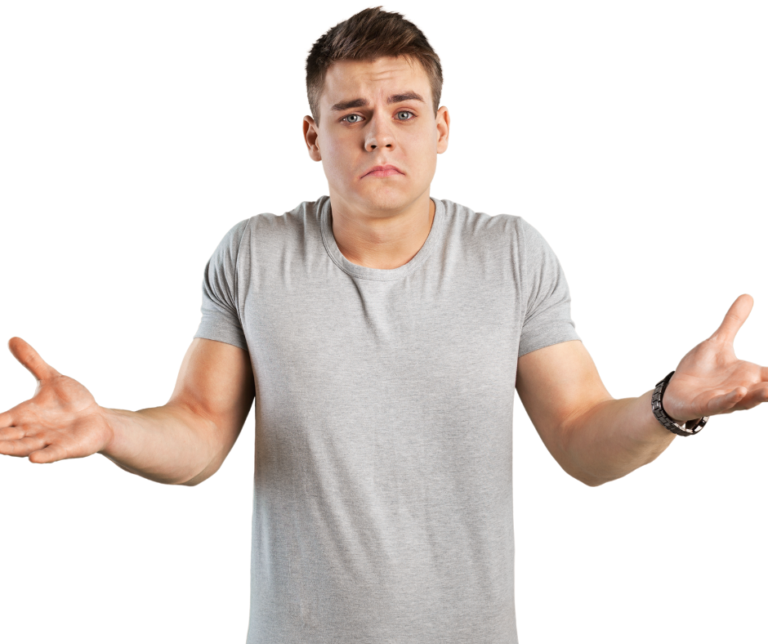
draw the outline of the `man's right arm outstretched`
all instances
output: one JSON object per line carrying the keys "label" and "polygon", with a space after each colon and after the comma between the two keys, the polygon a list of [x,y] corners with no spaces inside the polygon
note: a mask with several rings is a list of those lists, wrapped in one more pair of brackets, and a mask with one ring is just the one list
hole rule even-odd
{"label": "man's right arm outstretched", "polygon": [[254,398],[254,381],[248,352],[229,344],[200,338],[193,340],[183,360],[172,396],[165,405],[133,412],[100,407],[87,389],[77,381],[61,374],[45,362],[30,345],[20,338],[12,338],[9,342],[10,351],[38,380],[34,397],[0,414],[0,454],[29,458],[33,463],[46,463],[101,453],[126,471],[166,484],[197,485],[217,471],[234,444],[242,428]]}

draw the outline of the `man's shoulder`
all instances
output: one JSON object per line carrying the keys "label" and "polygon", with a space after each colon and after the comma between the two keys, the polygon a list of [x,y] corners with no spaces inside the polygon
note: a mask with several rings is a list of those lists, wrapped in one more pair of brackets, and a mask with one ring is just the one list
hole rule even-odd
{"label": "man's shoulder", "polygon": [[281,213],[271,212],[261,212],[239,222],[232,228],[232,234],[242,233],[244,243],[282,239],[296,238],[306,234],[308,229],[319,230],[321,211],[327,197],[323,196],[314,201],[304,201],[292,209]]}
{"label": "man's shoulder", "polygon": [[279,214],[272,212],[261,212],[238,222],[232,225],[219,244],[218,254],[224,253],[233,262],[241,266],[250,266],[255,261],[274,263],[289,256],[294,258],[306,254],[319,245],[321,234],[321,210],[327,197],[321,197],[314,201],[304,201],[291,210]]}
{"label": "man's shoulder", "polygon": [[462,235],[470,234],[475,237],[487,235],[493,238],[498,238],[502,236],[511,236],[516,237],[521,234],[523,228],[530,225],[520,216],[506,213],[490,214],[484,211],[476,210],[462,204],[446,199],[434,199],[441,203],[449,225],[455,233]]}
{"label": "man's shoulder", "polygon": [[322,196],[313,201],[303,201],[292,209],[281,213],[271,212],[262,212],[252,216],[246,220],[249,228],[259,227],[266,230],[273,229],[283,229],[292,227],[296,227],[317,222],[321,216],[322,210],[328,200],[328,196]]}

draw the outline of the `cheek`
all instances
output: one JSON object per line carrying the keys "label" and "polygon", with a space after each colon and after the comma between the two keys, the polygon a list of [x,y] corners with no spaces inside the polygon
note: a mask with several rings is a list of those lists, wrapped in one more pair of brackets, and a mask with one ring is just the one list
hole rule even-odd
{"label": "cheek", "polygon": [[345,174],[344,169],[348,170],[351,164],[350,162],[353,155],[350,143],[337,139],[328,139],[324,145],[321,145],[321,153],[326,172],[343,179]]}
{"label": "cheek", "polygon": [[405,149],[409,154],[422,159],[429,157],[436,154],[437,144],[437,133],[431,129],[414,129],[405,133],[405,137],[401,140]]}
{"label": "cheek", "polygon": [[433,171],[433,167],[436,163],[436,137],[421,137],[418,141],[414,140],[409,154],[415,163],[411,168],[420,176],[428,174]]}

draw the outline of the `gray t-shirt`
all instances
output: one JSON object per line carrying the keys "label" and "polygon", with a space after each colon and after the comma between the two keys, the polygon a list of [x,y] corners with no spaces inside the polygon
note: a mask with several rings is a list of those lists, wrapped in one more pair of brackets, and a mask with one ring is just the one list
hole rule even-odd
{"label": "gray t-shirt", "polygon": [[333,236],[330,199],[325,195],[282,215],[260,214],[238,223],[224,237],[205,268],[202,321],[195,336],[228,343],[249,351],[256,382],[256,424],[249,644],[513,644],[517,642],[514,596],[512,433],[517,357],[555,343],[579,339],[570,316],[570,296],[564,273],[550,246],[531,225],[518,216],[477,213],[451,201],[434,199],[435,215],[427,241],[408,263],[392,270],[357,266],[342,255]]}

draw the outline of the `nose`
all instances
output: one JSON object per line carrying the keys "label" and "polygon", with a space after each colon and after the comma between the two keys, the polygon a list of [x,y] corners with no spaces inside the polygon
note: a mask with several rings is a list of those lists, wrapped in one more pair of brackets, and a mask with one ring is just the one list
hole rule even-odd
{"label": "nose", "polygon": [[390,125],[385,116],[384,118],[374,115],[371,120],[369,127],[366,133],[365,144],[366,151],[371,151],[380,147],[385,148],[394,148],[394,138]]}

